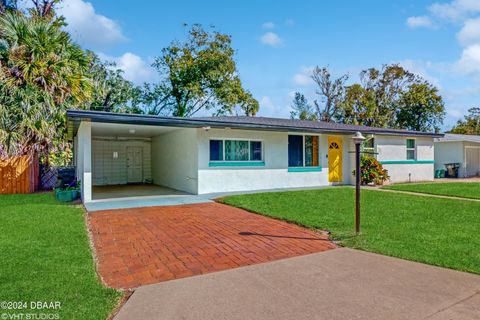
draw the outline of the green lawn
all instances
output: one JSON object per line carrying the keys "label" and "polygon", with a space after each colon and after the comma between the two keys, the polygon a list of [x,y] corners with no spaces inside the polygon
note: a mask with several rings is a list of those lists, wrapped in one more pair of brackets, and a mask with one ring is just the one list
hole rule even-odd
{"label": "green lawn", "polygon": [[318,190],[252,194],[226,197],[220,200],[227,204],[313,228],[332,231],[332,238],[340,241],[345,246],[464,271],[480,273],[480,203],[459,200],[425,197],[396,193],[390,193],[373,190],[362,190],[362,235],[354,236],[354,189],[349,187],[336,187]]}
{"label": "green lawn", "polygon": [[400,184],[388,186],[382,188],[402,191],[406,191],[430,194],[460,197],[467,198],[480,199],[480,183],[472,182],[452,182],[448,183],[428,183],[406,184]]}
{"label": "green lawn", "polygon": [[57,301],[61,302],[60,319],[106,319],[121,297],[121,292],[103,287],[97,277],[86,231],[83,211],[80,207],[58,203],[51,193],[28,195],[0,195],[0,244],[1,248],[0,271],[0,301]]}

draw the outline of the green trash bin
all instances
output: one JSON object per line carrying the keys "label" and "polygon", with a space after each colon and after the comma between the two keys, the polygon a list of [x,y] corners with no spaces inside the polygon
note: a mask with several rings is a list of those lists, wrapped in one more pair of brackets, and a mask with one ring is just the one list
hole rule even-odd
{"label": "green trash bin", "polygon": [[445,172],[447,172],[443,169],[439,169],[435,171],[435,178],[445,178]]}

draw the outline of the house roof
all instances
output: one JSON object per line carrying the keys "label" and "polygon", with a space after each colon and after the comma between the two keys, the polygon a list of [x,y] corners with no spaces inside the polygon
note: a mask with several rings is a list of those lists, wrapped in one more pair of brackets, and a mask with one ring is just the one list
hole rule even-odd
{"label": "house roof", "polygon": [[438,138],[435,139],[435,142],[467,142],[480,143],[480,135],[473,135],[453,134],[445,134],[444,137]]}
{"label": "house roof", "polygon": [[386,128],[379,128],[318,121],[277,118],[236,116],[208,117],[181,118],[175,117],[166,117],[150,115],[126,114],[96,111],[78,110],[68,110],[67,112],[69,137],[73,137],[81,121],[103,122],[112,123],[132,124],[200,128],[204,127],[219,128],[246,129],[277,131],[294,131],[328,133],[354,133],[359,131],[365,134],[376,134],[410,136],[443,137],[443,134],[439,134]]}

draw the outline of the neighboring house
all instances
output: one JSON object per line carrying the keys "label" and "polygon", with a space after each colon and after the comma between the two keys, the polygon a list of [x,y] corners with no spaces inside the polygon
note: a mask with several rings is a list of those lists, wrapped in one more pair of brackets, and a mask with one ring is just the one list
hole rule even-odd
{"label": "neighboring house", "polygon": [[445,164],[453,163],[457,163],[460,165],[459,172],[459,177],[465,177],[478,176],[480,173],[480,136],[472,135],[450,134],[445,134],[445,136],[440,138],[435,138],[435,169],[445,169]]}
{"label": "neighboring house", "polygon": [[442,135],[429,133],[311,121],[257,117],[225,117],[181,118],[85,111],[67,111],[69,138],[74,141],[74,153],[78,179],[82,182],[82,198],[86,202],[96,198],[92,193],[92,186],[137,183],[151,183],[194,194],[286,188],[313,187],[337,184],[351,184],[355,181],[353,176],[354,162],[352,135],[358,130],[368,137],[363,150],[372,152],[389,171],[392,182],[434,180],[434,148],[433,139]]}

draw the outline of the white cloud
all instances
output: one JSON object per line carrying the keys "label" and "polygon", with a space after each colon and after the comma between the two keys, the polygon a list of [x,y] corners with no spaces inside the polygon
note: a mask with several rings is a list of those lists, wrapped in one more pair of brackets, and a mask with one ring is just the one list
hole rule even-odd
{"label": "white cloud", "polygon": [[301,67],[299,72],[298,72],[293,76],[292,81],[295,85],[300,86],[308,86],[314,83],[311,77],[313,71],[313,67]]}
{"label": "white cloud", "polygon": [[461,44],[465,46],[480,42],[480,18],[475,18],[477,19],[470,19],[466,20],[462,28],[458,34],[457,33],[457,37],[460,43]]}
{"label": "white cloud", "polygon": [[430,13],[435,16],[442,19],[446,19],[454,21],[465,19],[469,15],[474,14],[480,12],[480,1],[476,0],[454,0],[449,3],[436,3],[432,4],[429,8]]}
{"label": "white cloud", "polygon": [[[267,95],[268,96],[263,96],[259,101],[259,103],[260,107],[258,116],[273,117],[285,117],[285,118],[289,117],[291,109],[289,105],[284,105],[284,103],[275,103],[271,97]],[[279,99],[282,100],[284,99]]]}
{"label": "white cloud", "polygon": [[437,75],[446,75],[442,80],[449,86],[441,90],[447,106],[447,116],[445,126],[450,125],[454,125],[455,121],[465,113],[468,106],[474,105],[480,98],[480,91],[477,90],[480,79],[480,0],[442,0],[444,1],[435,3],[428,7],[429,14],[427,17],[433,22],[434,27],[442,23],[450,23],[455,27],[460,29],[456,36],[458,42],[461,48],[462,52],[459,58],[455,62],[439,63],[429,63],[419,64],[414,62],[412,66],[414,68],[413,72],[419,73],[426,78],[433,72]]}
{"label": "white cloud", "polygon": [[461,28],[457,35],[457,39],[462,48],[462,53],[460,58],[449,67],[450,70],[464,75],[472,75],[476,78],[480,79],[480,0],[453,0],[447,3],[435,3],[428,7],[431,16],[409,17],[407,23],[410,27],[426,26],[430,25],[435,26],[432,19],[439,23],[443,20],[453,22],[457,25],[461,25]]}
{"label": "white cloud", "polygon": [[283,45],[284,41],[275,33],[271,32],[267,32],[261,36],[260,40],[263,44],[275,47],[279,47],[279,46]]}
{"label": "white cloud", "polygon": [[65,0],[62,5],[58,10],[59,14],[64,16],[68,25],[66,28],[68,32],[70,32],[76,41],[90,49],[103,49],[120,42],[126,41],[127,39],[118,23],[111,19],[103,15],[96,13],[94,7],[90,2],[86,2],[82,0]]}
{"label": "white cloud", "polygon": [[260,109],[259,109],[264,116],[274,116],[276,113],[277,108],[272,101],[272,99],[268,96],[264,96],[260,99],[259,103]]}
{"label": "white cloud", "polygon": [[114,62],[116,63],[116,68],[123,70],[125,79],[126,79],[135,83],[138,84],[154,79],[155,75],[153,68],[151,67],[139,56],[130,52],[126,52],[126,53],[118,57],[114,57],[99,53],[99,57],[104,60]]}
{"label": "white cloud", "polygon": [[460,119],[463,118],[464,112],[461,111],[456,109],[450,109],[446,111],[449,116],[456,119]]}
{"label": "white cloud", "polygon": [[275,28],[275,24],[272,22],[266,22],[262,24],[262,27],[265,29],[271,29]]}
{"label": "white cloud", "polygon": [[431,19],[427,16],[412,16],[408,18],[406,22],[407,26],[411,28],[418,28],[422,27],[427,28],[432,28],[435,26],[434,25]]}
{"label": "white cloud", "polygon": [[467,74],[476,74],[480,73],[480,44],[475,44],[465,48],[462,53],[461,59],[457,62],[457,66],[459,71]]}

